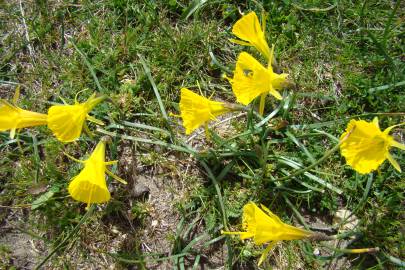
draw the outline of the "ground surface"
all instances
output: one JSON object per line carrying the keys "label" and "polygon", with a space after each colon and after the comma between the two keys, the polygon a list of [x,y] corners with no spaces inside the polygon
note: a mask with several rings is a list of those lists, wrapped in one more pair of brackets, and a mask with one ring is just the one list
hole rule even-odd
{"label": "ground surface", "polygon": [[[261,268],[269,269],[395,269],[404,265],[404,177],[386,161],[379,170],[368,175],[356,174],[337,152],[309,172],[287,180],[280,185],[276,180],[321,158],[334,145],[351,118],[371,120],[378,115],[382,129],[405,121],[404,3],[400,1],[208,1],[141,1],[119,0],[79,1],[0,1],[0,98],[11,100],[17,87],[21,89],[19,107],[45,113],[51,105],[65,101],[72,104],[78,91],[82,102],[94,92],[108,95],[111,100],[96,107],[91,114],[107,124],[101,128],[89,123],[94,139],[85,134],[76,142],[68,144],[59,143],[45,126],[22,130],[16,139],[9,139],[9,132],[0,132],[0,269],[33,269],[44,261],[44,269],[257,269],[257,260],[264,247],[233,237],[221,236],[221,229],[240,230],[242,207],[248,200],[264,204],[288,223],[331,234],[351,232],[351,237],[322,244],[308,241],[280,242]],[[260,128],[253,130],[248,119],[257,124],[262,119],[252,116],[252,111],[221,116],[212,127],[211,141],[205,139],[203,129],[186,137],[179,118],[170,116],[166,122],[154,91],[154,83],[166,112],[177,114],[180,88],[185,87],[217,100],[236,102],[229,85],[222,75],[231,76],[239,53],[245,49],[263,61],[253,49],[230,43],[232,25],[244,14],[253,10],[260,16],[263,9],[268,12],[266,37],[270,44],[275,44],[279,70],[289,74],[291,86],[283,91],[284,99],[281,103],[268,97],[264,116],[278,112]],[[67,191],[68,181],[82,169],[81,165],[68,159],[63,151],[81,160],[88,156],[100,138],[107,133],[113,138],[107,152],[107,160],[120,160],[112,170],[129,183],[125,186],[108,178],[112,201],[94,207],[88,212],[83,204],[73,201]],[[348,254],[347,249],[377,247],[381,250],[373,254]],[[404,130],[400,126],[392,132],[397,141],[404,142]],[[393,148],[392,153],[404,170],[403,153]],[[347,210],[353,213],[352,219],[338,226]],[[191,155],[187,149],[196,149],[197,154]]]}

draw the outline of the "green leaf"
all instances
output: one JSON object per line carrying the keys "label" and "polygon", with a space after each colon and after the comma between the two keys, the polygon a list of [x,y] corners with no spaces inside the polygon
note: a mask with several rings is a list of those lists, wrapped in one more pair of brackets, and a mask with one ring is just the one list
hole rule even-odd
{"label": "green leaf", "polygon": [[52,198],[60,189],[58,186],[53,186],[47,192],[43,194],[34,201],[31,206],[31,210],[34,210],[38,208],[44,204]]}

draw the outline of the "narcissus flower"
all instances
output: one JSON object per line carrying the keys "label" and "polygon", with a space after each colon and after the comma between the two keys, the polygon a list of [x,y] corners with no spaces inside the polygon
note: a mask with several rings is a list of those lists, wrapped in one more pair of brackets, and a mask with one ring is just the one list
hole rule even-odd
{"label": "narcissus flower", "polygon": [[228,112],[232,110],[222,102],[212,101],[189,90],[185,88],[181,88],[181,99],[179,104],[181,113],[180,115],[183,121],[183,126],[185,127],[187,135],[191,133],[200,126],[209,122],[207,121],[215,120],[217,116]]}
{"label": "narcissus flower", "polygon": [[109,201],[111,196],[106,184],[106,178],[105,173],[106,173],[115,179],[125,184],[127,183],[106,168],[106,165],[111,165],[117,163],[117,161],[113,161],[105,162],[105,140],[101,140],[97,145],[90,157],[84,161],[78,160],[68,155],[71,159],[84,164],[84,168],[77,176],[73,178],[68,187],[68,191],[72,198],[78,201],[89,204],[88,206],[93,203],[103,203]]}
{"label": "narcissus flower", "polygon": [[[400,166],[391,155],[389,152],[390,147],[396,147],[405,151],[405,145],[395,141],[393,137],[388,134],[397,125],[389,127],[382,131],[380,129],[377,116],[371,123],[363,120],[351,120],[348,125],[345,132],[341,136],[342,143],[341,143],[340,148],[341,154],[346,158],[346,163],[359,173],[365,174],[377,169],[387,158],[392,165],[393,165],[395,169],[401,172]],[[347,135],[347,138],[343,140]]]}
{"label": "narcissus flower", "polygon": [[[282,97],[277,90],[282,88],[286,82],[287,73],[280,74],[274,73],[270,63],[267,69],[259,63],[256,59],[246,52],[242,52],[239,56],[236,65],[233,78],[232,79],[228,78],[232,86],[232,89],[237,99],[237,101],[244,105],[247,105],[260,95],[262,95],[263,102],[260,106],[264,106],[264,97],[269,93],[281,101]],[[273,55],[274,48],[273,46],[271,53]]]}
{"label": "narcissus flower", "polygon": [[260,245],[265,243],[269,243],[267,247],[263,252],[258,264],[261,264],[267,256],[270,251],[279,241],[286,240],[293,240],[309,238],[315,233],[283,223],[278,216],[274,214],[268,209],[265,206],[261,205],[262,210],[254,202],[250,202],[243,207],[242,227],[245,231],[239,232],[221,232],[224,234],[238,234],[242,240],[252,238],[256,245]]}
{"label": "narcissus flower", "polygon": [[254,46],[266,59],[270,59],[271,55],[270,49],[265,38],[265,20],[263,17],[263,30],[255,12],[251,12],[245,15],[235,23],[232,29],[232,33],[236,36],[242,40],[231,39],[232,42],[242,45],[250,46]]}
{"label": "narcissus flower", "polygon": [[106,98],[105,96],[96,97],[96,94],[93,94],[87,101],[83,103],[78,103],[76,100],[74,105],[59,105],[51,106],[48,111],[48,126],[52,131],[57,138],[59,140],[63,142],[71,142],[79,138],[81,134],[86,119],[100,125],[104,125],[101,121],[96,119],[88,114],[95,106]]}
{"label": "narcissus flower", "polygon": [[47,124],[47,115],[22,109],[4,100],[0,99],[0,131],[5,131],[10,130],[10,137],[13,138],[17,129],[36,126],[45,125]]}

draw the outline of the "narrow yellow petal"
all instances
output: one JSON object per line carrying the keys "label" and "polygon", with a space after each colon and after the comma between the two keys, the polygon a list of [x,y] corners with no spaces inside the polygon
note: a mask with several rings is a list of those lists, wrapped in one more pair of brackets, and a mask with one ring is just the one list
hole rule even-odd
{"label": "narrow yellow petal", "polygon": [[111,161],[105,162],[105,165],[113,165],[118,163],[118,160],[115,160]]}
{"label": "narrow yellow petal", "polygon": [[263,116],[265,104],[265,99],[267,95],[267,93],[262,93],[260,97],[259,109],[259,113],[262,117]]}
{"label": "narrow yellow petal", "polygon": [[65,155],[70,159],[76,162],[84,164],[86,162],[78,159],[77,159],[74,157],[70,155],[65,152],[62,153]]}
{"label": "narrow yellow petal", "polygon": [[98,125],[102,125],[102,126],[104,125],[103,121],[100,120],[95,118],[95,117],[88,115],[86,117],[87,121],[88,119],[91,123],[92,122]]}
{"label": "narrow yellow petal", "polygon": [[114,174],[110,171],[111,170],[106,169],[106,173],[114,179],[119,182],[126,185],[127,183],[126,181]]}
{"label": "narrow yellow petal", "polygon": [[253,46],[251,43],[235,39],[229,39],[229,41],[231,41],[233,43],[244,46]]}
{"label": "narrow yellow petal", "polygon": [[379,129],[380,129],[379,122],[379,120],[377,116],[373,118],[373,121],[372,121],[375,126]]}
{"label": "narrow yellow petal", "polygon": [[20,96],[20,85],[17,85],[13,98],[13,103],[16,104],[17,104],[18,100]]}
{"label": "narrow yellow petal", "polygon": [[405,150],[405,145],[398,142],[394,140],[391,141],[391,146],[394,147],[398,148],[402,150]]}
{"label": "narrow yellow petal", "polygon": [[388,154],[387,157],[388,160],[398,172],[402,172],[400,166],[396,160],[395,160],[391,154]]}
{"label": "narrow yellow petal", "polygon": [[276,98],[276,99],[281,100],[282,100],[282,96],[281,95],[278,91],[273,88],[270,90],[270,94]]}
{"label": "narrow yellow petal", "polygon": [[271,251],[278,242],[279,241],[273,241],[268,244],[268,245],[262,253],[262,254],[258,262],[258,266],[260,266],[267,257],[269,252]]}
{"label": "narrow yellow petal", "polygon": [[10,130],[10,139],[14,139],[16,133],[16,129],[14,128]]}

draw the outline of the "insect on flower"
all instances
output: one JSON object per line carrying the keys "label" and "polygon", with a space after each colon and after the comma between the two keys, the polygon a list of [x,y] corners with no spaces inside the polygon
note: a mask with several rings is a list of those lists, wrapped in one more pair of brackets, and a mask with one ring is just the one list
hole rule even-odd
{"label": "insect on flower", "polygon": [[185,127],[187,135],[192,133],[197,128],[204,124],[207,125],[208,121],[216,120],[216,117],[220,115],[231,111],[232,110],[226,103],[214,101],[199,95],[185,88],[181,88],[181,99],[179,105],[181,114],[180,115],[183,121],[183,126]]}
{"label": "insect on flower", "polygon": [[109,201],[111,196],[106,184],[106,180],[105,173],[106,173],[121,183],[126,184],[124,180],[115,175],[105,167],[114,164],[118,161],[113,161],[105,162],[105,147],[107,139],[103,138],[98,144],[88,159],[84,161],[78,160],[66,154],[70,158],[77,162],[83,163],[84,167],[80,173],[75,177],[73,178],[68,187],[68,191],[72,198],[76,200],[87,204],[87,208],[93,203],[103,203]]}
{"label": "insect on flower", "polygon": [[0,99],[0,131],[5,131],[10,130],[10,137],[14,138],[17,129],[36,126],[45,125],[47,124],[47,115],[22,109],[15,105],[17,102],[19,95],[19,88],[17,88],[13,101],[14,105],[5,100]]}
{"label": "insect on flower", "polygon": [[253,238],[254,244],[259,245],[269,243],[265,250],[263,252],[259,260],[258,265],[260,265],[265,259],[270,251],[279,241],[286,240],[295,240],[309,238],[315,234],[313,232],[302,229],[283,223],[278,216],[274,214],[268,209],[265,206],[261,205],[262,210],[254,202],[250,202],[243,207],[242,226],[245,231],[237,232],[222,232],[223,234],[240,235],[240,239],[244,240],[249,238]]}
{"label": "insect on flower", "polygon": [[377,116],[371,123],[363,120],[351,120],[348,125],[345,132],[340,137],[341,141],[351,131],[352,133],[341,143],[340,147],[341,155],[346,158],[346,163],[359,173],[365,174],[377,169],[387,158],[397,171],[401,172],[401,169],[398,163],[389,152],[390,148],[394,147],[405,150],[405,145],[395,141],[393,137],[389,135],[389,132],[398,125],[391,126],[382,131],[380,129]]}
{"label": "insect on flower", "polygon": [[86,119],[99,125],[103,125],[103,122],[89,115],[89,112],[99,103],[106,99],[106,96],[96,97],[96,94],[93,94],[86,102],[82,103],[77,103],[77,96],[75,99],[75,105],[55,105],[50,107],[48,111],[48,127],[52,130],[53,134],[57,137],[57,139],[63,142],[71,142],[79,138],[81,134],[83,127],[87,128],[85,121]]}

